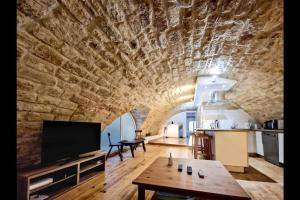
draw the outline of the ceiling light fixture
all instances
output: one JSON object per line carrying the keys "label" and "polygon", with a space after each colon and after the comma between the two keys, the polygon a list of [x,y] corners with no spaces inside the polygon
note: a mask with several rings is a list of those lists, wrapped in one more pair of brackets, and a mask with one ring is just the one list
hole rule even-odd
{"label": "ceiling light fixture", "polygon": [[219,67],[214,67],[210,69],[210,74],[215,75],[221,74],[221,71]]}

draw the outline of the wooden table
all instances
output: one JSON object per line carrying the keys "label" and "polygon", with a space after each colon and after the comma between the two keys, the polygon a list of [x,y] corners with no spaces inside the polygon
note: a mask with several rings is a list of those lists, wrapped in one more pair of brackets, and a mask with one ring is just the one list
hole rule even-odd
{"label": "wooden table", "polygon": [[[173,158],[173,165],[169,167],[167,164],[168,162],[168,158],[159,157],[141,174],[132,183],[138,185],[138,200],[145,200],[145,190],[151,190],[164,192],[168,192],[186,195],[191,195],[197,197],[213,199],[238,199],[242,200],[247,199],[251,199],[248,195],[221,163],[220,161]],[[187,165],[192,166],[193,171],[192,175],[187,175]],[[177,172],[178,164],[183,164],[183,172]],[[204,179],[200,179],[198,175],[200,169],[205,176]]]}
{"label": "wooden table", "polygon": [[142,144],[144,152],[145,151],[146,151],[144,140],[145,139],[137,139],[133,140],[124,140],[119,142],[122,144],[121,148],[121,152],[123,152],[123,147],[126,146],[130,146],[130,150],[131,150],[132,157],[134,157],[134,149],[135,149],[137,145]]}

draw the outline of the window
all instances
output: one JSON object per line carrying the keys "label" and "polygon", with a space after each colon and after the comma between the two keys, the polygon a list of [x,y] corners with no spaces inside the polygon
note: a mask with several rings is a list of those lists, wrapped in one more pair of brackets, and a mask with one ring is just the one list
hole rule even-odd
{"label": "window", "polygon": [[[101,134],[101,150],[109,151],[109,147],[108,132],[112,133],[111,134],[110,138],[112,143],[115,143],[125,139],[127,140],[134,139],[135,137],[135,133],[136,127],[135,122],[131,114],[130,113],[126,113],[120,117],[116,119],[108,126],[105,129]],[[115,150],[117,149],[112,149]]]}
{"label": "window", "polygon": [[121,122],[120,117],[115,120],[108,126],[105,129],[101,134],[101,150],[109,151],[109,143],[108,136],[108,132],[110,132],[111,136],[110,135],[111,141],[112,143],[120,141],[121,137],[120,136],[120,124]]}
{"label": "window", "polygon": [[189,121],[189,132],[193,132],[196,127],[196,121]]}
{"label": "window", "polygon": [[135,123],[131,114],[129,113],[125,113],[127,114],[122,115],[121,120],[122,135],[122,139],[127,140],[131,140],[135,138],[135,132],[136,128]]}

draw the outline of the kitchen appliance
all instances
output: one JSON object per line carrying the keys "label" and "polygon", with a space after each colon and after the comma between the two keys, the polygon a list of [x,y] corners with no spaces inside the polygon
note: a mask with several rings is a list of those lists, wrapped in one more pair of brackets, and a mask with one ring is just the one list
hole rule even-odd
{"label": "kitchen appliance", "polygon": [[264,155],[264,159],[276,165],[280,166],[279,159],[279,152],[278,137],[278,133],[273,133],[269,131],[263,131],[262,134],[262,139]]}
{"label": "kitchen appliance", "polygon": [[284,129],[284,120],[276,119],[274,120],[269,120],[264,122],[264,124],[263,128],[266,129]]}

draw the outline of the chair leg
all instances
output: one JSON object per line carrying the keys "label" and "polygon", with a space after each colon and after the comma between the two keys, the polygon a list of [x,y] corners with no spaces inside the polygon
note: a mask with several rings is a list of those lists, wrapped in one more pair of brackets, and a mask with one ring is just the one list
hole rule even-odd
{"label": "chair leg", "polygon": [[111,151],[113,147],[114,146],[111,146],[108,153],[106,157],[106,161],[107,159],[108,158]]}

